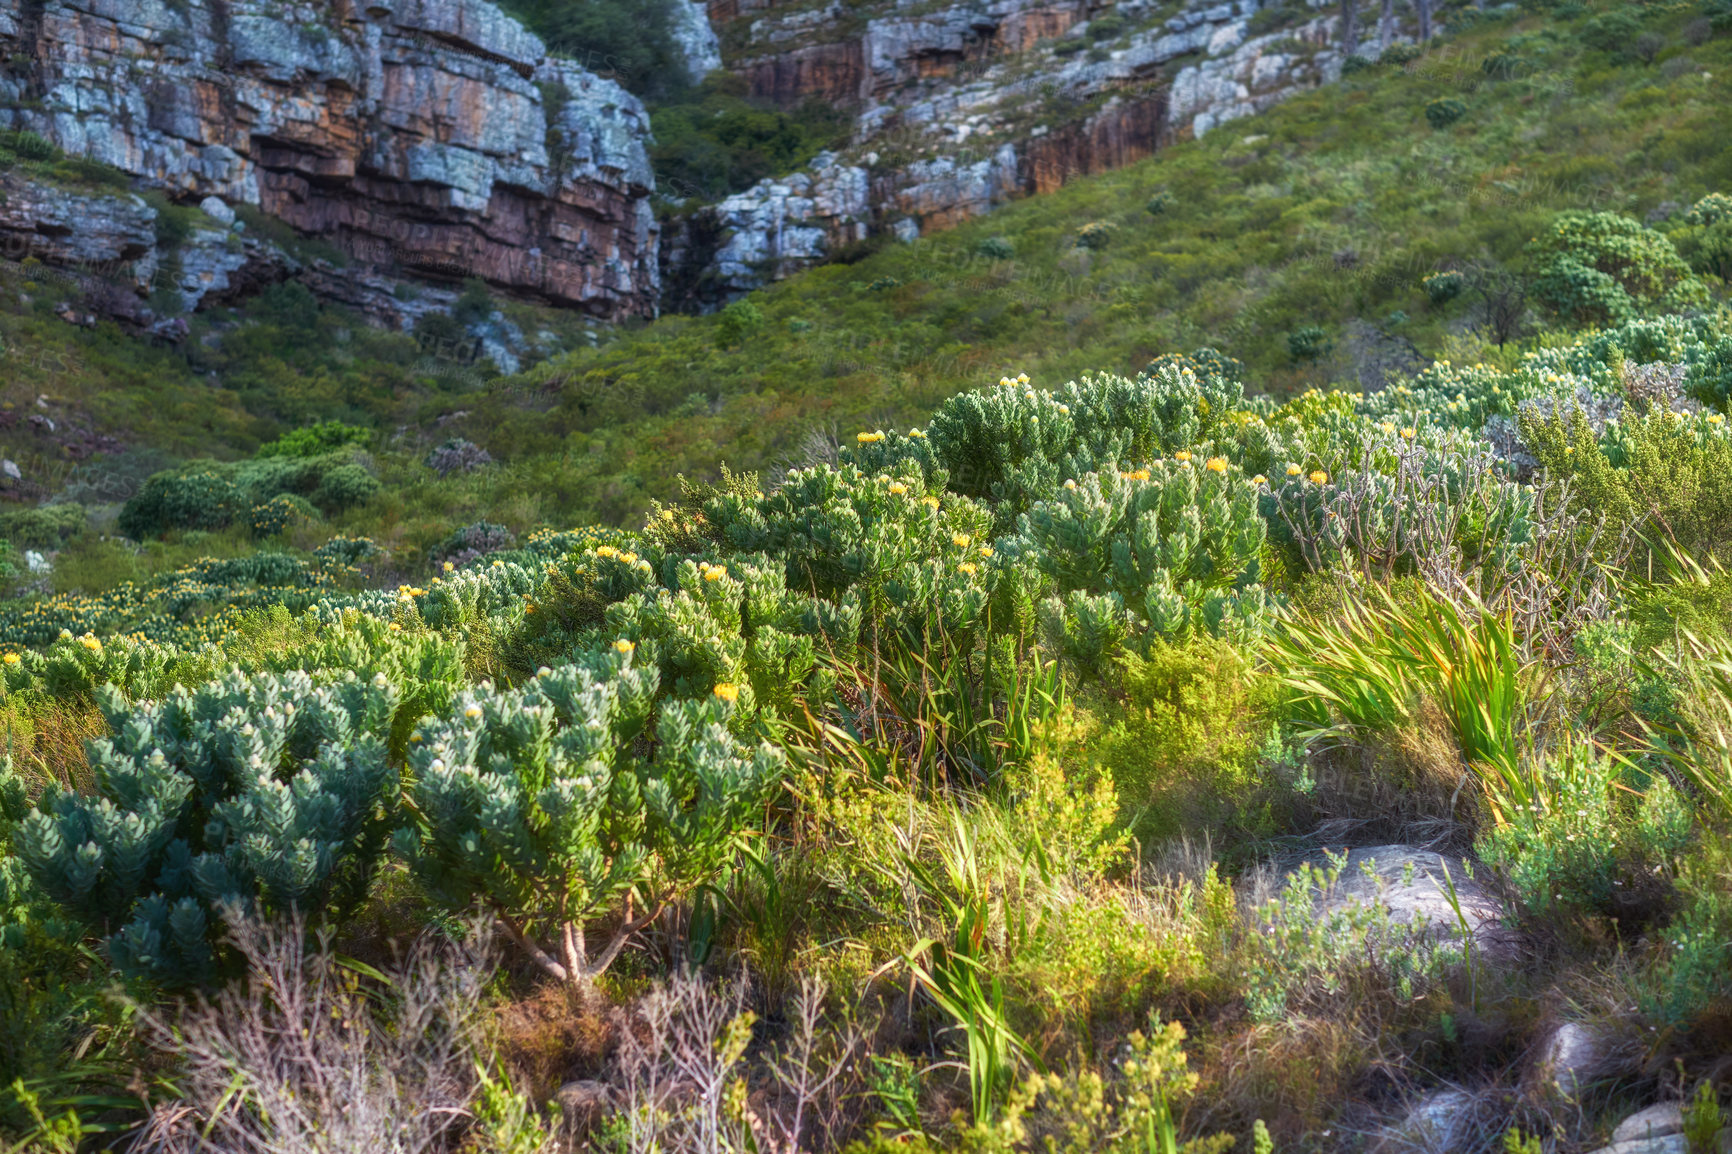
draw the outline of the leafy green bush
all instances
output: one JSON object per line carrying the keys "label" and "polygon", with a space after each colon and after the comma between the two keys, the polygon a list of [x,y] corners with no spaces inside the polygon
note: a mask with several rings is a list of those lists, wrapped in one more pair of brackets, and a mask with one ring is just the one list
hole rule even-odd
{"label": "leafy green bush", "polygon": [[1428,274],[1422,281],[1422,286],[1431,302],[1437,305],[1445,304],[1460,295],[1466,285],[1466,276],[1458,271],[1446,270]]}
{"label": "leafy green bush", "polygon": [[511,0],[503,6],[540,36],[554,52],[574,60],[590,70],[614,76],[630,91],[641,96],[666,96],[679,94],[689,83],[685,61],[673,31],[675,16],[671,0],[578,0],[577,4],[556,0]]}
{"label": "leafy green bush", "polygon": [[1583,44],[1594,50],[1604,52],[1621,61],[1634,59],[1633,47],[1643,30],[1640,10],[1633,7],[1627,7],[1598,14],[1583,23],[1577,33]]}
{"label": "leafy green bush", "polygon": [[324,473],[312,495],[312,502],[324,509],[339,512],[370,501],[382,491],[382,485],[376,477],[358,464],[343,464],[333,467]]}
{"label": "leafy green bush", "polygon": [[722,309],[717,327],[717,339],[725,347],[741,346],[763,328],[764,316],[758,306],[749,300],[741,300],[731,303]]}
{"label": "leafy green bush", "polygon": [[1110,243],[1115,227],[1109,222],[1095,221],[1084,225],[1078,230],[1076,242],[1079,247],[1092,250],[1104,249]]}
{"label": "leafy green bush", "polygon": [[1732,196],[1720,193],[1713,193],[1696,202],[1681,218],[1678,225],[1669,232],[1669,237],[1680,254],[1696,272],[1717,277],[1723,282],[1732,282]]}
{"label": "leafy green bush", "polygon": [[371,438],[371,430],[344,424],[338,421],[327,421],[292,431],[261,447],[255,455],[261,458],[280,457],[308,458],[322,456],[350,445],[365,445]]}
{"label": "leafy green bush", "polygon": [[318,519],[318,511],[304,498],[291,494],[279,494],[262,504],[255,505],[249,513],[247,525],[250,533],[256,538],[267,538],[280,535],[296,525]]}
{"label": "leafy green bush", "polygon": [[1461,101],[1451,98],[1442,98],[1429,102],[1425,107],[1425,117],[1434,130],[1443,130],[1460,121],[1467,114],[1467,105]]}
{"label": "leafy green bush", "polygon": [[1535,271],[1534,294],[1542,303],[1570,321],[1580,324],[1622,324],[1649,310],[1676,311],[1705,301],[1705,291],[1665,236],[1619,214],[1603,212],[1567,212],[1559,215],[1548,229],[1529,242],[1526,251]]}
{"label": "leafy green bush", "polygon": [[98,692],[113,735],[90,747],[99,795],[90,797],[49,787],[17,830],[18,853],[38,887],[105,938],[109,958],[120,970],[173,984],[205,982],[220,965],[215,940],[224,907],[298,909],[314,917],[358,903],[383,854],[395,808],[396,775],[387,762],[385,740],[397,692],[382,674],[369,683],[353,678],[316,689],[307,674],[235,674],[192,691],[177,687],[160,702],[130,708],[112,687]]}
{"label": "leafy green bush", "polygon": [[229,524],[244,505],[242,493],[232,480],[207,468],[187,473],[159,473],[149,479],[136,495],[123,505],[118,524],[121,532],[138,541],[172,529],[220,529]]}
{"label": "leafy green bush", "polygon": [[[486,684],[460,695],[453,714],[418,729],[409,756],[417,823],[400,831],[394,844],[429,892],[457,911],[479,899],[495,912],[509,936],[553,977],[582,987],[606,970],[633,934],[658,915],[665,904],[712,878],[731,857],[749,817],[783,767],[780,751],[765,743],[753,749],[740,745],[728,731],[729,694],[720,687],[705,700],[665,702],[649,728],[658,679],[654,668],[635,668],[628,644],[621,650],[538,676],[521,691],[496,691]],[[613,918],[605,943],[592,944],[588,936],[599,920]]]}
{"label": "leafy green bush", "polygon": [[1015,255],[1015,250],[1010,241],[1003,237],[988,237],[980,242],[976,247],[976,252],[987,259],[1000,261],[1012,259]]}
{"label": "leafy green bush", "polygon": [[1323,327],[1315,325],[1306,325],[1290,333],[1287,338],[1288,354],[1295,363],[1315,362],[1326,355],[1332,349],[1332,343]]}
{"label": "leafy green bush", "polygon": [[87,513],[82,505],[67,503],[0,512],[0,536],[16,545],[40,548],[57,548],[87,527]]}

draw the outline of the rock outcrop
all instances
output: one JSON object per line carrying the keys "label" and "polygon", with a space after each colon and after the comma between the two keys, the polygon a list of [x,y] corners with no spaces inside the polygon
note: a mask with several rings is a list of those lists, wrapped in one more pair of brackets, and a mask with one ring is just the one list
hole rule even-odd
{"label": "rock outcrop", "polygon": [[[1050,192],[1070,180],[1134,164],[1168,142],[1201,133],[1339,77],[1342,56],[1334,41],[1338,17],[1319,0],[1307,0],[1318,14],[1296,25],[1253,35],[1259,0],[1197,3],[1162,19],[1147,0],[1128,0],[1106,8],[1093,0],[993,0],[904,15],[901,8],[866,17],[837,3],[787,14],[744,0],[717,0],[709,6],[712,21],[749,21],[745,45],[728,64],[754,95],[789,107],[813,98],[857,109],[855,140],[846,150],[821,156],[804,173],[763,182],[671,230],[663,268],[670,285],[707,285],[704,293],[669,302],[671,308],[709,307],[821,261],[867,232],[906,239],[955,225],[1019,196]],[[865,189],[865,198],[806,195],[806,188]],[[711,243],[694,243],[693,231],[710,236]]]}
{"label": "rock outcrop", "polygon": [[[449,283],[474,275],[509,293],[581,308],[602,318],[654,314],[658,295],[658,227],[647,200],[654,183],[644,148],[649,122],[641,104],[617,85],[547,54],[541,41],[486,0],[12,0],[0,9],[0,47],[13,63],[0,77],[0,126],[39,133],[71,155],[104,162],[180,201],[252,205],[338,247],[358,275],[403,275]],[[248,262],[212,258],[196,273],[215,289],[243,274]],[[237,245],[218,232],[231,258]]]}

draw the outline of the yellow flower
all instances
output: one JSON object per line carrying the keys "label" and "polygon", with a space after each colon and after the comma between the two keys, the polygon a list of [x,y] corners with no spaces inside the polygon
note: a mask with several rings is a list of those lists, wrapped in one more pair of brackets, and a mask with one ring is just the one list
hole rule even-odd
{"label": "yellow flower", "polygon": [[1074,491],[1077,489],[1077,485],[1074,479],[1067,479],[1064,483],[1063,487],[1067,490]]}
{"label": "yellow flower", "polygon": [[675,519],[675,513],[672,508],[662,510],[662,519],[669,522],[673,522]]}
{"label": "yellow flower", "polygon": [[615,651],[623,655],[630,654],[635,650],[635,643],[626,639],[618,639],[612,644]]}
{"label": "yellow flower", "polygon": [[9,653],[4,656],[4,663],[9,666],[14,666],[20,663],[20,656],[16,653]]}
{"label": "yellow flower", "polygon": [[1382,432],[1386,434],[1393,434],[1396,428],[1394,424],[1389,422],[1382,422],[1379,427]]}
{"label": "yellow flower", "polygon": [[1219,473],[1223,473],[1227,470],[1228,462],[1225,457],[1213,457],[1206,460],[1205,467],[1207,470]]}
{"label": "yellow flower", "polygon": [[1181,450],[1174,454],[1174,458],[1181,462],[1190,462],[1192,454],[1189,451]]}
{"label": "yellow flower", "polygon": [[876,443],[884,439],[884,434],[881,432],[863,432],[856,435],[857,443],[864,445]]}
{"label": "yellow flower", "polygon": [[1328,478],[1328,474],[1323,471],[1319,470],[1311,473],[1308,478],[1313,484],[1321,485],[1327,482]]}
{"label": "yellow flower", "polygon": [[611,546],[605,545],[595,548],[595,555],[599,557],[611,557],[617,554],[618,550]]}
{"label": "yellow flower", "polygon": [[939,508],[940,504],[939,499],[933,496],[927,496],[922,499],[924,504],[934,509]]}
{"label": "yellow flower", "polygon": [[890,484],[888,491],[893,495],[905,495],[908,491],[907,486],[899,482]]}
{"label": "yellow flower", "polygon": [[1145,481],[1150,479],[1150,473],[1148,469],[1139,469],[1128,472],[1120,472],[1121,479],[1136,480],[1140,480]]}
{"label": "yellow flower", "polygon": [[738,700],[739,688],[731,683],[718,683],[713,690],[715,696],[730,703]]}
{"label": "yellow flower", "polygon": [[1414,427],[1404,427],[1400,432],[1401,437],[1405,439],[1413,439],[1417,433]]}
{"label": "yellow flower", "polygon": [[720,566],[710,568],[706,568],[702,575],[705,581],[715,581],[720,579],[726,575],[726,569]]}
{"label": "yellow flower", "polygon": [[637,555],[632,552],[623,552],[618,554],[618,559],[624,563],[630,565],[637,560]]}
{"label": "yellow flower", "polygon": [[465,709],[465,717],[472,720],[480,718],[482,714],[482,710],[477,706],[472,705]]}
{"label": "yellow flower", "polygon": [[389,631],[393,632],[397,632],[401,631],[401,625],[395,622],[391,622],[388,627]]}
{"label": "yellow flower", "polygon": [[1069,415],[1070,411],[1067,405],[1061,404],[1056,406],[1059,413],[1063,415]]}
{"label": "yellow flower", "polygon": [[1030,379],[1026,373],[1021,373],[1016,379],[1018,383],[1026,385]]}
{"label": "yellow flower", "polygon": [[963,562],[958,566],[959,570],[965,574],[972,576],[977,573],[977,568],[972,562]]}
{"label": "yellow flower", "polygon": [[1298,476],[1302,474],[1303,470],[1299,465],[1291,464],[1286,469],[1287,476]]}
{"label": "yellow flower", "polygon": [[909,432],[909,437],[920,438],[925,438],[926,434],[923,430],[916,428],[911,428]]}
{"label": "yellow flower", "polygon": [[955,533],[952,538],[953,544],[960,548],[965,548],[971,543],[971,538],[968,534],[960,533]]}
{"label": "yellow flower", "polygon": [[1710,424],[1715,424],[1717,425],[1723,423],[1724,419],[1723,415],[1716,413],[1714,414],[1710,414],[1707,419]]}
{"label": "yellow flower", "polygon": [[991,546],[981,545],[978,551],[980,556],[984,558],[989,558],[994,555],[994,551]]}
{"label": "yellow flower", "polygon": [[1267,483],[1267,478],[1262,474],[1258,474],[1252,478],[1252,483],[1256,485],[1262,485]]}
{"label": "yellow flower", "polygon": [[424,736],[418,732],[413,734],[410,738],[410,743],[421,743],[425,741]]}
{"label": "yellow flower", "polygon": [[99,653],[102,649],[101,642],[92,635],[87,634],[81,639],[81,644],[90,651]]}
{"label": "yellow flower", "polygon": [[443,571],[447,573],[454,571],[454,564],[448,560],[443,563]]}

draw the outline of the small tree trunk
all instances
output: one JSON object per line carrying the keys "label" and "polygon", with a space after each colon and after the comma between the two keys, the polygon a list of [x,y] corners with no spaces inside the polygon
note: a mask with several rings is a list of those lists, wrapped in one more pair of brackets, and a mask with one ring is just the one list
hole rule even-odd
{"label": "small tree trunk", "polygon": [[1358,48],[1357,0],[1342,0],[1341,30],[1343,57],[1357,55]]}
{"label": "small tree trunk", "polygon": [[1431,22],[1432,11],[1431,0],[1413,0],[1418,24],[1418,40],[1423,44],[1428,42],[1432,35]]}
{"label": "small tree trunk", "polygon": [[1394,0],[1382,0],[1381,14],[1379,24],[1379,51],[1385,51],[1390,47],[1394,33]]}

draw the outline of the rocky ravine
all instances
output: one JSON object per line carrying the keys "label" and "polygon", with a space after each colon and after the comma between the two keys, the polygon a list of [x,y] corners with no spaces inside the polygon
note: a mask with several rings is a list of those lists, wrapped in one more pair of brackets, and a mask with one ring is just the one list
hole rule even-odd
{"label": "rocky ravine", "polygon": [[[680,221],[664,243],[664,280],[680,295],[672,307],[708,307],[822,260],[842,246],[882,231],[906,240],[978,215],[1013,197],[1050,191],[1075,177],[1115,169],[1144,158],[1166,142],[1205,132],[1340,76],[1337,7],[1307,0],[1313,16],[1295,26],[1256,36],[1250,30],[1261,0],[1126,0],[1111,6],[1092,0],[991,0],[902,16],[907,4],[862,22],[839,3],[790,11],[744,0],[712,0],[711,20],[750,22],[744,48],[728,64],[756,95],[790,106],[808,98],[848,103],[859,109],[855,140],[843,153],[822,155],[804,172],[764,183]],[[1406,34],[1397,19],[1387,29],[1367,28],[1367,52]]]}
{"label": "rocky ravine", "polygon": [[[607,320],[657,311],[659,230],[648,199],[654,184],[644,147],[649,121],[639,101],[614,83],[547,54],[542,42],[485,0],[0,0],[0,48],[13,63],[0,77],[0,127],[38,133],[71,155],[103,161],[183,202],[213,197],[213,228],[197,230],[176,255],[179,288],[188,307],[303,270],[273,247],[238,235],[227,225],[226,205],[252,205],[340,248],[349,264],[315,270],[314,286],[393,324],[404,320],[390,290],[398,270],[437,282],[477,275],[505,292],[575,307]],[[161,256],[150,239],[154,212],[138,198],[13,185],[0,219],[7,256],[28,250],[50,263],[125,269],[139,287],[158,277]]]}

